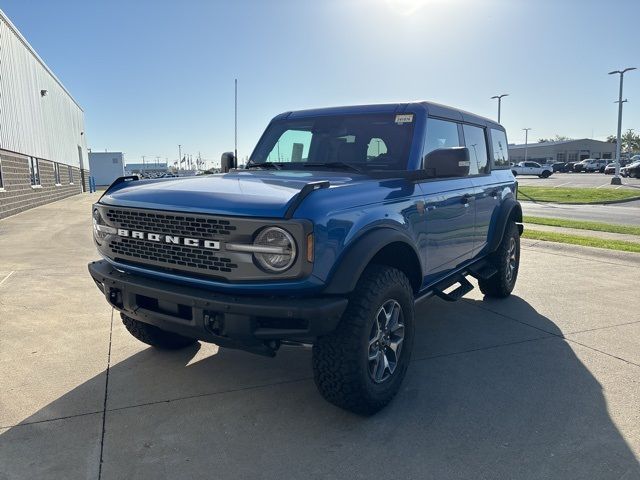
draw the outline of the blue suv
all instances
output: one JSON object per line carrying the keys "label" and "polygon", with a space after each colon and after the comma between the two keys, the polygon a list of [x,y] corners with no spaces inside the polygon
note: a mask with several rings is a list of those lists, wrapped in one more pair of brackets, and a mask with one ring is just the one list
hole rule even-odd
{"label": "blue suv", "polygon": [[143,180],[124,176],[111,185],[93,208],[94,239],[103,260],[90,263],[89,271],[110,304],[120,312],[125,326],[134,337],[154,347],[170,349],[183,348],[199,340],[273,357],[281,344],[313,344],[312,361],[315,381],[321,394],[333,404],[360,414],[370,415],[385,406],[398,391],[409,364],[415,332],[415,304],[433,295],[455,302],[473,288],[467,276],[475,277],[484,295],[504,298],[512,292],[518,274],[522,213],[517,198],[517,185],[509,165],[506,134],[501,124],[460,110],[426,102],[328,108],[282,113],[271,121],[244,168],[236,169],[234,154],[222,155],[223,174],[181,178]]}

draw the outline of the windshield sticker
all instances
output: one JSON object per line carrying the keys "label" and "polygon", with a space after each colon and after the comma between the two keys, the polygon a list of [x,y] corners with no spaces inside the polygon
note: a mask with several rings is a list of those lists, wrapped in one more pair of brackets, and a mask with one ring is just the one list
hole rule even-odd
{"label": "windshield sticker", "polygon": [[399,125],[406,123],[411,123],[413,120],[413,114],[400,114],[395,116],[395,123]]}

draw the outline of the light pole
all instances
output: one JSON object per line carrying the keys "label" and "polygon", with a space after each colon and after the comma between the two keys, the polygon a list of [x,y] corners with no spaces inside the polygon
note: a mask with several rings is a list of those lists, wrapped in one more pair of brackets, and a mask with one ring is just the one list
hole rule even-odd
{"label": "light pole", "polygon": [[532,129],[528,127],[527,128],[523,128],[523,129],[525,132],[525,150],[524,159],[525,163],[527,161],[528,145],[528,131]]}
{"label": "light pole", "polygon": [[617,130],[616,153],[615,174],[611,181],[612,185],[622,185],[620,174],[621,148],[621,136],[623,103],[628,100],[622,100],[623,88],[623,83],[624,73],[636,69],[636,67],[630,67],[620,70],[609,72],[609,75],[618,74],[620,75],[619,95],[619,100],[614,103],[618,103],[618,123]]}
{"label": "light pole", "polygon": [[497,95],[490,98],[493,99],[497,99],[498,101],[498,123],[500,123],[501,113],[501,99],[504,97],[510,95],[508,94],[500,94],[502,95]]}
{"label": "light pole", "polygon": [[181,168],[182,160],[181,148],[181,144],[178,145],[179,149],[178,167],[179,170]]}

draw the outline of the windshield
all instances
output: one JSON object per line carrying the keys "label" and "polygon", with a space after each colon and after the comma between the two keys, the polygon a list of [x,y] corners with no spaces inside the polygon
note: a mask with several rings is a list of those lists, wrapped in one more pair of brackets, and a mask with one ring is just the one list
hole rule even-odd
{"label": "windshield", "polygon": [[271,164],[288,169],[317,168],[365,170],[397,170],[406,169],[414,128],[414,114],[369,114],[367,115],[327,116],[310,117],[296,120],[286,120],[275,122],[270,125],[257,146],[247,167]]}

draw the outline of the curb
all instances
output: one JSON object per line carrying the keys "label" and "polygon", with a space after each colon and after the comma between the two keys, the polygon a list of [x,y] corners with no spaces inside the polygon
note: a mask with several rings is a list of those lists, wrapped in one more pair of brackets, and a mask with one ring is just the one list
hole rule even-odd
{"label": "curb", "polygon": [[[555,201],[533,200],[529,200],[519,199],[520,202],[530,203],[534,203],[563,205],[607,205],[627,203],[636,201],[640,201],[640,196],[621,200],[613,200],[594,202],[559,202]],[[521,192],[520,195],[525,196]]]}

